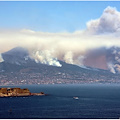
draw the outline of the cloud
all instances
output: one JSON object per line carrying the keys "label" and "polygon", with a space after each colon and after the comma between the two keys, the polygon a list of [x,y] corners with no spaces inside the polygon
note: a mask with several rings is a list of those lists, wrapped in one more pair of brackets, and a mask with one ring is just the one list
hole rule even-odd
{"label": "cloud", "polygon": [[117,11],[117,9],[112,7],[108,6],[103,12],[102,16],[99,18],[95,20],[92,20],[87,23],[87,31],[93,34],[100,34],[109,33],[120,32],[120,12]]}

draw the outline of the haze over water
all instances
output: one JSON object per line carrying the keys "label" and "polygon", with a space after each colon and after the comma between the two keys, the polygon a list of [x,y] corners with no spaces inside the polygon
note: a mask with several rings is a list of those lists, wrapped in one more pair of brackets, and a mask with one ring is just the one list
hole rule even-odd
{"label": "haze over water", "polygon": [[[28,88],[31,92],[40,92],[42,91],[50,95],[46,96],[39,96],[23,97],[19,97],[1,98],[0,101],[0,118],[51,118],[87,118],[85,119],[94,118],[111,118],[118,119],[120,115],[120,88],[118,84],[67,84],[69,85],[62,84],[54,85],[31,85],[15,86],[16,87],[24,88]],[[80,98],[77,100],[72,98],[76,96]],[[3,86],[6,87],[14,87],[14,86]],[[13,110],[10,113],[9,110]]]}

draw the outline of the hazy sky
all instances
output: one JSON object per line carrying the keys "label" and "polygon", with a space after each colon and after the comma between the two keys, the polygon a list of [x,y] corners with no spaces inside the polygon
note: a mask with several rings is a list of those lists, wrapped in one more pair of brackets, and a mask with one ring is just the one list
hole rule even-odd
{"label": "hazy sky", "polygon": [[[60,2],[56,1],[50,2],[46,1],[35,1],[37,2],[31,1],[20,1],[22,2],[15,1],[11,2],[4,1],[0,1],[0,54],[18,46],[27,48],[32,58],[34,58],[38,62],[51,65],[61,66],[58,60],[62,60],[66,62],[66,63],[75,64],[82,66],[85,59],[86,59],[88,51],[95,51],[99,48],[104,48],[108,49],[114,46],[120,47],[120,1],[110,2],[112,1],[99,1],[101,2],[95,1],[91,2],[79,1],[74,2],[66,1]],[[115,58],[120,62],[120,55]],[[112,64],[114,68],[114,64],[110,63],[110,65]],[[116,54],[116,51],[112,52]],[[120,51],[117,52],[120,54]],[[119,67],[120,70],[120,64]]]}
{"label": "hazy sky", "polygon": [[9,1],[11,2],[4,1],[0,1],[0,28],[4,29],[8,28],[11,29],[31,29],[35,31],[50,32],[72,32],[85,29],[86,27],[86,23],[92,19],[96,19],[100,17],[101,16],[103,11],[107,6],[116,7],[119,12],[120,10],[120,1],[116,2],[118,1],[113,2],[109,1],[108,2],[102,1],[98,2],[98,1],[89,2],[81,1],[71,2],[73,1],[55,1],[51,2],[47,1],[36,1],[38,2],[30,1],[19,1],[21,2],[15,1]]}

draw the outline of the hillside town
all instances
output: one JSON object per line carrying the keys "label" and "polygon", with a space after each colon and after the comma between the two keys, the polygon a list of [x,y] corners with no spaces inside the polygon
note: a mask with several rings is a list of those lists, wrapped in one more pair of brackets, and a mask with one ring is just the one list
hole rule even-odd
{"label": "hillside town", "polygon": [[120,78],[119,80],[120,76],[118,75],[110,74],[106,75],[100,74],[99,73],[93,74],[82,72],[83,71],[73,73],[65,72],[57,72],[53,74],[54,73],[49,73],[49,71],[47,71],[43,73],[25,73],[15,72],[0,74],[0,85],[14,85],[19,84],[17,85],[26,84],[73,84],[77,83],[75,84],[86,83],[120,83]]}

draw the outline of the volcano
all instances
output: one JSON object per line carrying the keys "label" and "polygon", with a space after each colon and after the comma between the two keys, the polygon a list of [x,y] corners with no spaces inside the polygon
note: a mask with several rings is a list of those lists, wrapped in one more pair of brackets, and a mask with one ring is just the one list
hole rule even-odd
{"label": "volcano", "polygon": [[[112,50],[110,55],[106,51],[106,54],[100,54],[100,57],[99,57],[93,61],[96,61],[95,65],[98,67],[91,65],[90,58],[89,59],[90,54],[88,55],[89,61],[85,61],[88,66],[81,67],[77,65],[65,63],[66,62],[58,60],[62,66],[61,67],[53,66],[45,64],[39,63],[41,62],[37,62],[32,58],[30,57],[29,52],[25,49],[20,47],[14,48],[13,48],[13,49],[7,52],[1,54],[3,60],[0,64],[0,84],[30,84],[55,83],[93,83],[100,82],[104,83],[119,82],[120,74],[119,75],[116,71],[116,74],[109,71],[107,64],[108,60],[115,64],[118,63],[111,57],[115,57],[115,55],[113,55],[113,50],[117,50],[115,48]],[[101,68],[106,65],[105,69]],[[117,51],[116,54],[118,55]],[[111,56],[112,53],[113,56]],[[99,64],[96,63],[99,62]],[[100,62],[101,60],[101,64]]]}

